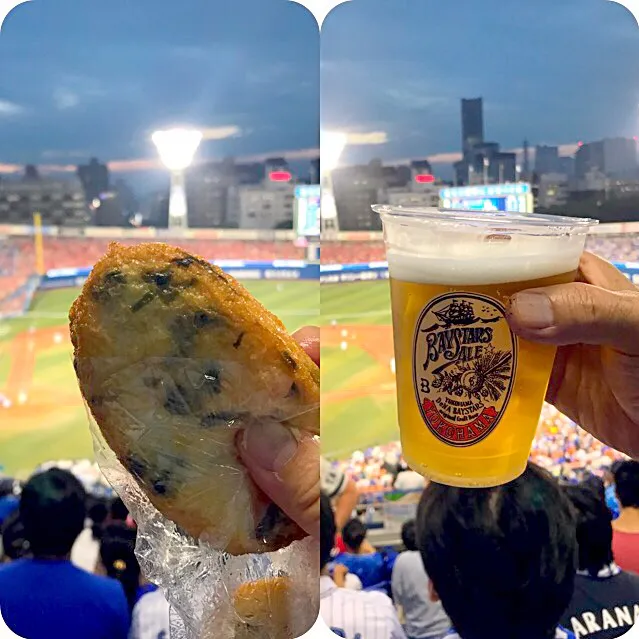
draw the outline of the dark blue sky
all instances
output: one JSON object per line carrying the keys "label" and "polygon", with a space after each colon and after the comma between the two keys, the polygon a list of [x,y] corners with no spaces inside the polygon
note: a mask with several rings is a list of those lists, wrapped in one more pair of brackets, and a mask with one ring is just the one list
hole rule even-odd
{"label": "dark blue sky", "polygon": [[[156,157],[148,136],[155,127],[184,122],[210,129],[200,155],[248,157],[289,150],[291,158],[307,158],[318,144],[320,39],[314,19],[302,6],[283,0],[113,0],[35,0],[17,8],[8,18],[0,34],[0,163],[74,164],[94,154],[105,160],[126,160],[130,169]],[[525,136],[534,143],[571,143],[615,135],[639,135],[639,28],[624,7],[603,0],[354,0],[336,8],[323,23],[321,48],[322,126],[369,134],[384,144],[351,146],[343,155],[346,162],[431,156],[458,151],[460,144],[459,97],[484,96],[486,136],[509,148],[520,147]]]}
{"label": "dark blue sky", "polygon": [[304,157],[304,150],[318,147],[319,89],[319,36],[315,21],[304,7],[281,0],[108,0],[34,0],[15,9],[8,17],[0,35],[0,163],[76,163],[94,154],[104,160],[137,160],[156,157],[148,136],[154,128],[181,122],[210,129],[209,137],[232,136],[204,143],[202,156],[219,157],[230,155],[240,157],[289,151]]}
{"label": "dark blue sky", "polygon": [[460,97],[485,97],[485,130],[488,138],[500,142],[506,148],[521,147],[525,136],[532,143],[568,143],[617,135],[639,136],[639,27],[623,6],[603,0],[354,0],[336,8],[327,18],[322,31],[322,127],[384,133],[388,143],[376,146],[354,146],[344,152],[344,161],[365,161],[373,157],[399,159],[451,152],[460,150]]}

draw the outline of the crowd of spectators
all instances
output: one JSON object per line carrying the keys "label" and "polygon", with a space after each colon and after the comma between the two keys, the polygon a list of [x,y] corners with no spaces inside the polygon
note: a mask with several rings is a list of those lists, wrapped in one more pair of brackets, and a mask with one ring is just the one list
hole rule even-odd
{"label": "crowd of spectators", "polygon": [[[388,549],[373,549],[366,539],[366,529],[358,519],[350,520],[339,533],[330,497],[321,493],[320,583],[322,616],[336,635],[343,637],[373,636],[384,639],[492,639],[497,636],[513,639],[581,639],[614,639],[625,634],[637,619],[639,602],[639,461],[615,461],[605,482],[591,473],[574,482],[561,481],[532,461],[519,479],[496,488],[464,489],[429,483],[421,490],[415,519],[404,522],[401,533],[404,550],[390,559]],[[612,487],[620,513],[616,519],[608,504],[606,482]],[[381,566],[390,565],[390,582],[378,583]]]}
{"label": "crowd of spectators", "polygon": [[[577,482],[590,472],[602,477],[615,461],[624,458],[621,454],[596,439],[550,405],[546,404],[543,409],[536,437],[532,447],[530,460],[547,470],[554,476],[565,481]],[[399,441],[393,441],[386,444],[356,451],[346,458],[332,463],[355,483],[360,494],[360,502],[364,504],[383,501],[386,494],[395,491],[408,491],[424,488],[423,478],[408,469],[401,455],[401,445]]]}
{"label": "crowd of spectators", "polygon": [[95,487],[95,476],[86,463],[72,466],[78,475],[54,465],[36,471],[25,485],[9,480],[0,481],[0,529],[3,535],[0,550],[0,607],[5,622],[17,635],[37,639],[60,637],[73,639],[169,639],[169,606],[158,588],[145,580],[135,554],[137,528],[122,500],[100,491],[87,492],[85,486]]}
{"label": "crowd of spectators", "polygon": [[[323,243],[321,249],[321,260],[323,264],[337,264],[364,263],[385,261],[385,248],[381,239],[377,241],[367,241],[357,242],[347,241]],[[610,261],[632,262],[639,261],[639,235],[634,234],[618,235],[592,235],[588,237],[585,249],[601,256]]]}

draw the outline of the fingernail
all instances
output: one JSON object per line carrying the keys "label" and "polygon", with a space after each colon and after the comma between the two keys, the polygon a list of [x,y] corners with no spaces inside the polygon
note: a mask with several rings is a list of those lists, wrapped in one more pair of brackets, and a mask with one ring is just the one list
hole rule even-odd
{"label": "fingernail", "polygon": [[522,327],[532,329],[541,329],[553,326],[554,322],[554,315],[552,305],[548,296],[543,293],[522,292],[515,295],[511,300],[510,313]]}
{"label": "fingernail", "polygon": [[271,420],[267,420],[246,428],[243,434],[241,444],[246,456],[263,469],[275,472],[282,470],[295,455],[298,444],[292,432],[277,422]]}

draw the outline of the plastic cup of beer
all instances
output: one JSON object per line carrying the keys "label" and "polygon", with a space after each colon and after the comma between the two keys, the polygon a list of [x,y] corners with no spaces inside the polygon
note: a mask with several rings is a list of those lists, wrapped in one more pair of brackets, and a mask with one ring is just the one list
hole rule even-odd
{"label": "plastic cup of beer", "polygon": [[409,208],[378,205],[372,208],[382,216],[391,290],[399,426],[404,457],[411,468],[436,482],[459,487],[490,487],[506,483],[523,474],[539,421],[556,351],[555,347],[529,342],[513,334],[505,317],[510,297],[521,290],[571,282],[575,279],[588,231],[596,220],[527,214],[489,213]]}

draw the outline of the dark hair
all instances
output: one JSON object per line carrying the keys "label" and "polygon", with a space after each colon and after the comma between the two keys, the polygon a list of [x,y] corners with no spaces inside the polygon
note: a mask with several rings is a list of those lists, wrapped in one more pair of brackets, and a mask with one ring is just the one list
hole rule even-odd
{"label": "dark hair", "polygon": [[3,553],[4,557],[10,560],[16,560],[28,556],[30,552],[29,548],[31,544],[25,539],[24,526],[17,510],[7,517],[2,526],[2,539]]}
{"label": "dark hair", "polygon": [[613,561],[612,544],[612,515],[606,504],[604,485],[600,482],[596,483],[589,479],[589,482],[574,486],[566,486],[564,490],[572,503],[576,518],[576,526],[579,555],[579,570],[588,571],[592,576],[596,576],[599,570]]}
{"label": "dark hair", "polygon": [[25,486],[22,492],[19,511],[24,527],[25,536],[29,543],[34,556],[63,557],[69,554],[76,539],[84,527],[86,512],[86,494],[82,485],[71,473],[57,468],[53,468],[44,472],[32,476]]}
{"label": "dark hair", "polygon": [[109,524],[103,531],[100,547],[100,558],[108,576],[118,580],[122,584],[131,612],[135,604],[140,583],[140,567],[135,554],[136,531],[122,523]]}
{"label": "dark hair", "polygon": [[354,551],[358,551],[366,536],[367,530],[364,524],[359,519],[355,518],[348,521],[344,526],[342,530],[342,538],[346,546]]}
{"label": "dark hair", "polygon": [[416,521],[413,519],[407,521],[402,525],[401,532],[401,538],[406,550],[413,551],[418,550],[416,536]]}
{"label": "dark hair", "polygon": [[336,527],[334,515],[329,497],[323,491],[320,496],[320,568],[323,569],[330,560],[332,551],[335,543]]}
{"label": "dark hair", "polygon": [[614,472],[615,488],[618,499],[622,508],[639,508],[639,461],[624,461],[615,468]]}
{"label": "dark hair", "polygon": [[102,535],[104,523],[109,513],[108,503],[103,499],[95,497],[91,497],[89,501],[87,513],[92,522],[92,534],[94,539],[99,541]]}
{"label": "dark hair", "polygon": [[111,502],[110,509],[110,516],[111,520],[125,522],[129,515],[128,509],[124,503],[121,498],[117,497]]}
{"label": "dark hair", "polygon": [[424,491],[418,509],[417,525],[418,543],[424,566],[456,630],[463,639],[492,639],[495,634],[495,620],[499,619],[500,635],[507,639],[536,639],[554,636],[556,627],[572,596],[577,559],[576,533],[570,503],[558,484],[549,474],[529,463],[522,476],[506,485],[485,489],[454,488],[432,483]]}

